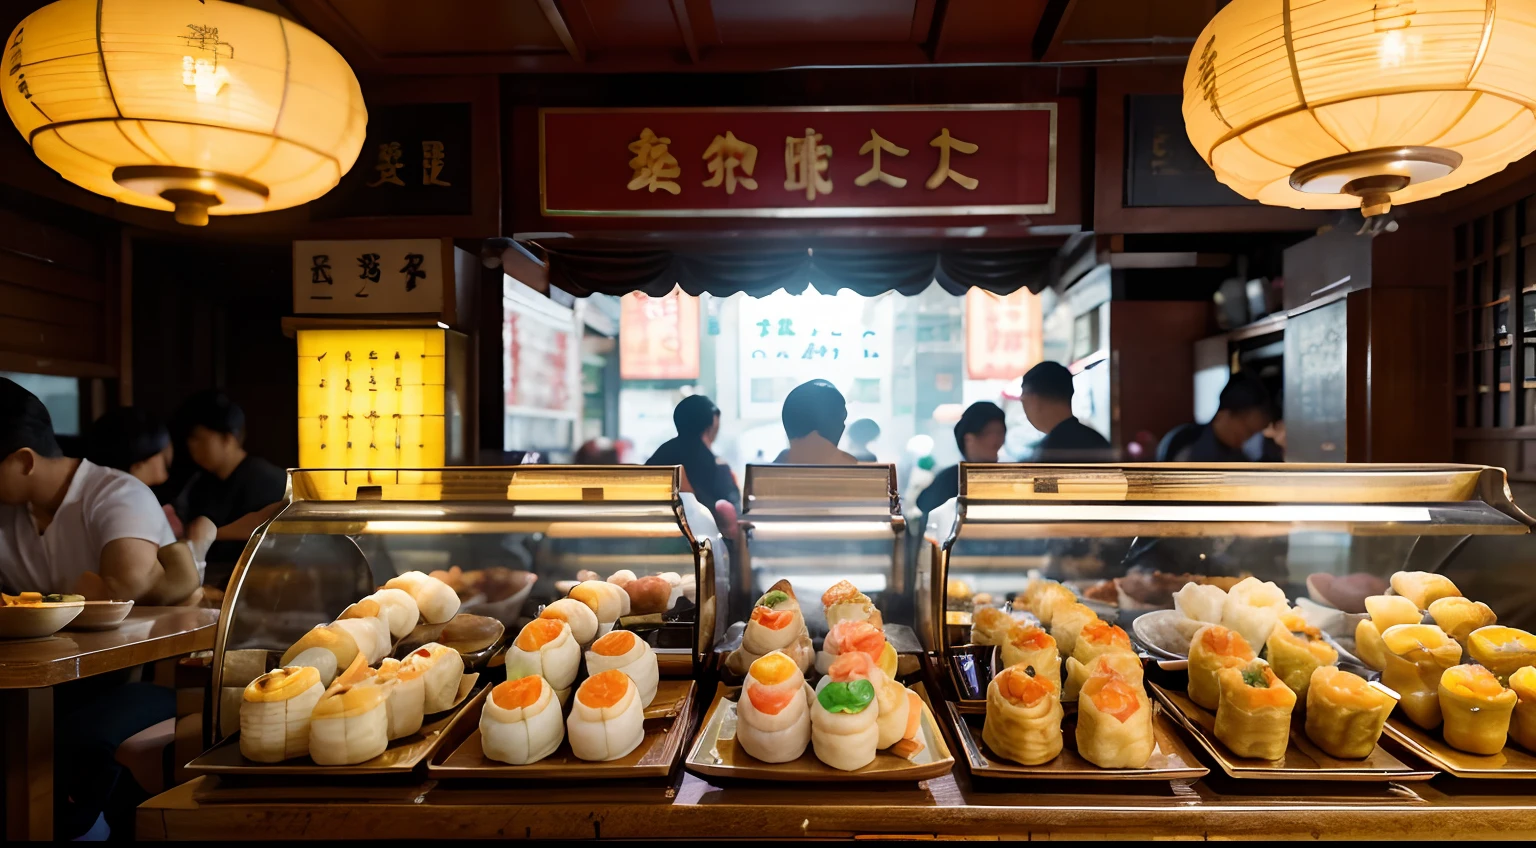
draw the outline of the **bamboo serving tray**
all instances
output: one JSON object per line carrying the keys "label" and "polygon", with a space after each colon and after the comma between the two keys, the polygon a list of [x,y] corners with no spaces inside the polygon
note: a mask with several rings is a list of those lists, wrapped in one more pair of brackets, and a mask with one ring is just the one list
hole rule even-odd
{"label": "bamboo serving tray", "polygon": [[463,675],[453,706],[447,710],[428,715],[418,733],[390,742],[383,754],[359,764],[323,766],[315,763],[306,756],[277,763],[258,763],[247,759],[241,754],[238,743],[239,733],[232,734],[185,766],[191,773],[204,775],[283,776],[340,776],[395,775],[409,772],[434,752],[443,740],[445,731],[464,705],[479,680],[479,672]]}
{"label": "bamboo serving tray", "polygon": [[810,744],[802,756],[788,763],[771,764],[758,760],[745,752],[735,741],[737,716],[736,705],[741,688],[720,685],[695,743],[685,761],[686,768],[698,774],[713,777],[765,781],[816,783],[833,782],[919,781],[941,776],[952,771],[954,760],[933,714],[930,699],[923,685],[919,682],[910,687],[922,700],[924,712],[919,726],[925,748],[909,760],[881,750],[871,764],[854,771],[844,771],[827,766],[815,757]]}
{"label": "bamboo serving tray", "polygon": [[1387,722],[1385,733],[1396,742],[1432,766],[1458,778],[1520,780],[1536,779],[1536,755],[1510,742],[1498,755],[1476,755],[1457,750],[1445,742],[1439,732],[1425,731],[1409,721],[1394,714]]}
{"label": "bamboo serving tray", "polygon": [[1237,757],[1215,737],[1215,716],[1189,699],[1185,693],[1150,683],[1149,688],[1167,709],[1168,713],[1230,777],[1241,779],[1374,782],[1391,781],[1419,781],[1432,779],[1438,772],[1409,767],[1378,743],[1371,755],[1361,760],[1345,760],[1332,757],[1313,744],[1305,735],[1298,717],[1293,723],[1285,758],[1273,761]]}
{"label": "bamboo serving tray", "polygon": [[591,762],[575,758],[567,740],[550,756],[529,765],[512,765],[488,758],[484,755],[479,727],[482,709],[489,690],[479,694],[457,717],[427,768],[429,777],[446,779],[539,780],[545,781],[642,778],[664,777],[670,774],[680,755],[687,733],[697,683],[691,679],[661,679],[651,705],[644,710],[644,739],[636,749],[624,757],[607,762]]}
{"label": "bamboo serving tray", "polygon": [[972,774],[976,777],[1035,780],[1132,780],[1187,781],[1206,776],[1209,771],[1183,741],[1162,705],[1155,702],[1151,705],[1154,712],[1153,729],[1156,745],[1147,765],[1141,769],[1100,767],[1079,756],[1076,747],[1076,710],[1069,711],[1062,720],[1063,748],[1061,754],[1046,763],[1028,766],[1009,761],[991,752],[981,740],[985,715],[964,711],[953,702],[947,705],[953,727],[964,751]]}

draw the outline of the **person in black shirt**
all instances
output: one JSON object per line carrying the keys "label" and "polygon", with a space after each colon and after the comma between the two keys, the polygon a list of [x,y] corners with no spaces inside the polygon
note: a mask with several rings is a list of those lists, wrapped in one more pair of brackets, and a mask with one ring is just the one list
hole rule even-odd
{"label": "person in black shirt", "polygon": [[[1004,411],[995,404],[984,401],[971,404],[954,427],[955,439],[965,462],[997,462],[1006,437],[1006,417]],[[917,506],[925,515],[958,495],[958,464],[937,472],[932,482],[918,495]]]}
{"label": "person in black shirt", "polygon": [[1046,435],[1037,445],[1033,461],[1045,463],[1104,462],[1113,460],[1113,452],[1107,440],[1095,430],[1080,422],[1072,413],[1073,383],[1071,373],[1059,363],[1047,361],[1036,365],[1023,376],[1021,383],[1021,401],[1026,417],[1034,428]]}
{"label": "person in black shirt", "polygon": [[730,505],[732,515],[741,508],[739,488],[728,466],[722,463],[712,452],[712,446],[719,433],[720,411],[707,396],[693,395],[682,400],[674,410],[673,419],[678,435],[662,444],[645,464],[649,466],[682,466],[686,486],[715,517],[723,528],[731,521],[722,522],[722,516],[717,504],[723,501]]}
{"label": "person in black shirt", "polygon": [[287,476],[284,470],[258,457],[250,456],[244,448],[245,416],[240,407],[220,391],[206,391],[189,398],[178,415],[185,428],[188,454],[199,470],[187,484],[179,511],[187,524],[197,517],[206,517],[218,528],[216,540],[208,555],[207,584],[221,589],[227,582],[233,567],[253,531],[279,510],[286,493]]}
{"label": "person in black shirt", "polygon": [[1272,419],[1272,405],[1267,391],[1260,380],[1245,371],[1233,375],[1221,393],[1218,410],[1209,423],[1199,428],[1188,443],[1171,453],[1169,460],[1181,462],[1250,462],[1243,449],[1244,444],[1268,427]]}

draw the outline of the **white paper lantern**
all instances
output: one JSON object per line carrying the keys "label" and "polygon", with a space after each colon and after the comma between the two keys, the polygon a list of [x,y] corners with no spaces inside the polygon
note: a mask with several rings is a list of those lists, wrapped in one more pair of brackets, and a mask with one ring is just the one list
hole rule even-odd
{"label": "white paper lantern", "polygon": [[1536,0],[1233,0],[1215,16],[1196,41],[1184,78],[1183,112],[1190,139],[1221,181],[1242,195],[1271,205],[1317,209],[1362,207],[1367,215],[1384,213],[1392,205],[1433,197],[1494,174],[1536,147]]}
{"label": "white paper lantern", "polygon": [[6,42],[0,91],[7,113],[41,160],[71,182],[124,203],[174,211],[179,223],[205,225],[208,215],[245,214],[293,207],[326,194],[353,164],[364,140],[367,116],[358,81],[343,58],[316,34],[268,12],[213,0],[59,0],[22,19]]}

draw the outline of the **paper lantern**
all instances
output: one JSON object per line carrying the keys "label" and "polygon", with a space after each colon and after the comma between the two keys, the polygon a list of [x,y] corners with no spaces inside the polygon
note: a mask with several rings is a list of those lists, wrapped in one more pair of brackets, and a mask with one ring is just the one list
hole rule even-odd
{"label": "paper lantern", "polygon": [[11,119],[43,162],[73,183],[127,204],[174,211],[177,222],[204,225],[208,215],[246,214],[292,207],[326,194],[353,164],[364,140],[367,115],[358,82],[344,59],[317,35],[272,13],[216,0],[59,0],[23,18],[6,41],[0,96]]}
{"label": "paper lantern", "polygon": [[1314,209],[1361,207],[1367,216],[1386,212],[1392,205],[1433,197],[1498,172],[1536,147],[1536,3],[1531,0],[1243,0],[1233,0],[1214,16],[1196,42],[1184,76],[1183,114],[1191,141],[1222,182],[1245,196],[1272,205]]}

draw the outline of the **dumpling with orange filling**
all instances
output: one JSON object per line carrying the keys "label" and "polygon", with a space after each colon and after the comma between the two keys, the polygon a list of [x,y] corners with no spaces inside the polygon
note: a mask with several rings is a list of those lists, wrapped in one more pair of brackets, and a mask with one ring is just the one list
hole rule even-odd
{"label": "dumpling with orange filling", "polygon": [[1064,715],[1057,687],[1051,680],[1039,675],[1031,675],[1022,664],[1007,668],[991,681],[988,687],[986,713],[983,729],[983,743],[997,756],[1025,765],[1039,765],[1050,761],[1059,755],[1063,747],[1062,722]]}
{"label": "dumpling with orange filling", "polygon": [[639,746],[644,739],[644,715],[637,686],[627,675],[615,668],[588,677],[576,691],[567,725],[567,732],[573,755],[585,761],[609,761],[622,758]]}
{"label": "dumpling with orange filling", "polygon": [[493,688],[486,700],[481,714],[480,727],[483,752],[488,758],[514,765],[524,765],[538,762],[553,753],[564,739],[565,729],[558,701],[549,683],[543,677],[530,676],[503,682]]}
{"label": "dumpling with orange filling", "polygon": [[1139,680],[1132,682],[1111,666],[1100,662],[1083,685],[1079,695],[1076,739],[1078,754],[1101,768],[1136,769],[1145,767],[1155,747],[1151,705]]}
{"label": "dumpling with orange filling", "polygon": [[567,623],[557,619],[538,618],[529,622],[508,647],[505,656],[505,663],[509,680],[531,675],[541,676],[548,681],[563,705],[567,699],[580,667],[581,651]]}
{"label": "dumpling with orange filling", "polygon": [[642,707],[649,706],[655,697],[659,681],[659,666],[656,654],[648,643],[628,630],[615,630],[596,640],[586,654],[587,670],[590,675],[615,668],[622,671],[634,680],[639,690]]}
{"label": "dumpling with orange filling", "polygon": [[810,688],[797,664],[781,651],[774,651],[758,659],[750,666],[737,706],[737,741],[750,756],[767,763],[792,762],[803,755],[811,737],[811,726],[809,706]]}

